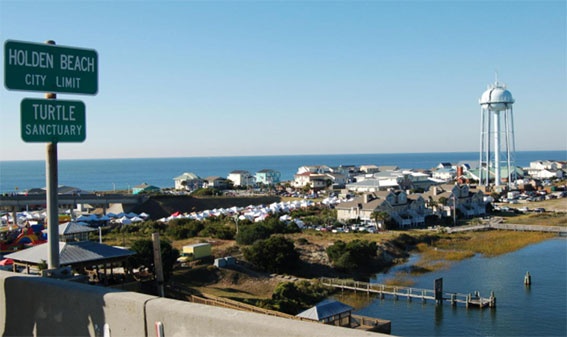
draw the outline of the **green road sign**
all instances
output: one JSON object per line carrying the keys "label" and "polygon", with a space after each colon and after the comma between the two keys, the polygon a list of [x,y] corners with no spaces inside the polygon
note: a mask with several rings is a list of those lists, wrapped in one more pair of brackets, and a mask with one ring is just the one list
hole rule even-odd
{"label": "green road sign", "polygon": [[7,89],[29,91],[61,93],[96,94],[98,90],[98,56],[95,50],[26,42],[7,40],[4,45],[4,82]]}
{"label": "green road sign", "polygon": [[86,129],[85,104],[80,101],[46,100],[48,99],[31,99],[27,98],[22,100],[21,105],[21,137],[26,142],[83,142],[86,138]]}

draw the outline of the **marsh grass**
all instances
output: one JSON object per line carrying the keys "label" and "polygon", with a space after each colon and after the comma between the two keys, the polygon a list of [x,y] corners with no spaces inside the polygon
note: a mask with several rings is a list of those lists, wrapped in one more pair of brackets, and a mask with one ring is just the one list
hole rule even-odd
{"label": "marsh grass", "polygon": [[459,261],[473,256],[476,254],[474,252],[467,249],[462,250],[458,249],[444,249],[437,247],[430,246],[424,243],[419,243],[416,248],[421,254],[421,260],[430,261],[442,260],[449,261]]}
{"label": "marsh grass", "polygon": [[[552,233],[530,232],[502,231],[485,231],[483,232],[474,232],[447,236],[436,243],[436,247],[443,250],[454,251],[469,252],[462,255],[463,258],[474,256],[474,253],[478,253],[488,257],[496,256],[518,250],[528,245],[541,242],[557,235]],[[459,257],[459,253],[452,256],[455,258]]]}
{"label": "marsh grass", "polygon": [[410,287],[415,284],[415,281],[408,278],[403,275],[398,273],[392,278],[388,279],[384,281],[384,284],[390,286],[395,286]]}

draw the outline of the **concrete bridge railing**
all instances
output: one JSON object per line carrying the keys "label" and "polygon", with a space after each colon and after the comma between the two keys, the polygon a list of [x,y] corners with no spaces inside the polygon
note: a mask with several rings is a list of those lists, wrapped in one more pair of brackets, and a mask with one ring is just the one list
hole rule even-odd
{"label": "concrete bridge railing", "polygon": [[104,336],[105,324],[110,331],[110,336],[156,336],[156,323],[161,322],[166,337],[183,336],[359,336],[381,336],[375,333],[287,319],[175,300],[65,281],[0,271],[0,331],[4,336],[39,335],[72,336]]}

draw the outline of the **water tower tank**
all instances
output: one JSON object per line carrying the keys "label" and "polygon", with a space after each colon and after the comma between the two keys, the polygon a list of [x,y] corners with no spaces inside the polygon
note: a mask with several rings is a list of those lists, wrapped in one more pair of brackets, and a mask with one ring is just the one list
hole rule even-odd
{"label": "water tower tank", "polygon": [[496,83],[483,93],[478,103],[485,108],[492,111],[502,111],[506,109],[509,105],[515,103],[511,93],[505,87],[500,85]]}

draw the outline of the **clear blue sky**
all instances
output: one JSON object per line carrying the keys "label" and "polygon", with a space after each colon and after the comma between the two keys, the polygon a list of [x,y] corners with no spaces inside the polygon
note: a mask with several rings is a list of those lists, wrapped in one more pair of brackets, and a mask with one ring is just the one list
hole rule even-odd
{"label": "clear blue sky", "polygon": [[[97,49],[99,56],[99,92],[97,96],[57,95],[61,99],[81,99],[87,106],[87,140],[81,144],[59,144],[59,158],[174,157],[193,156],[479,151],[479,98],[498,70],[500,81],[505,82],[515,98],[516,141],[518,150],[562,150],[567,148],[566,1],[446,1],[308,2],[249,2],[129,1],[125,2],[51,1],[0,1],[0,31],[2,42],[7,39],[40,42],[51,39],[62,45]],[[0,160],[45,159],[45,144],[24,143],[20,137],[19,103],[24,97],[43,97],[38,93],[0,90]]]}

